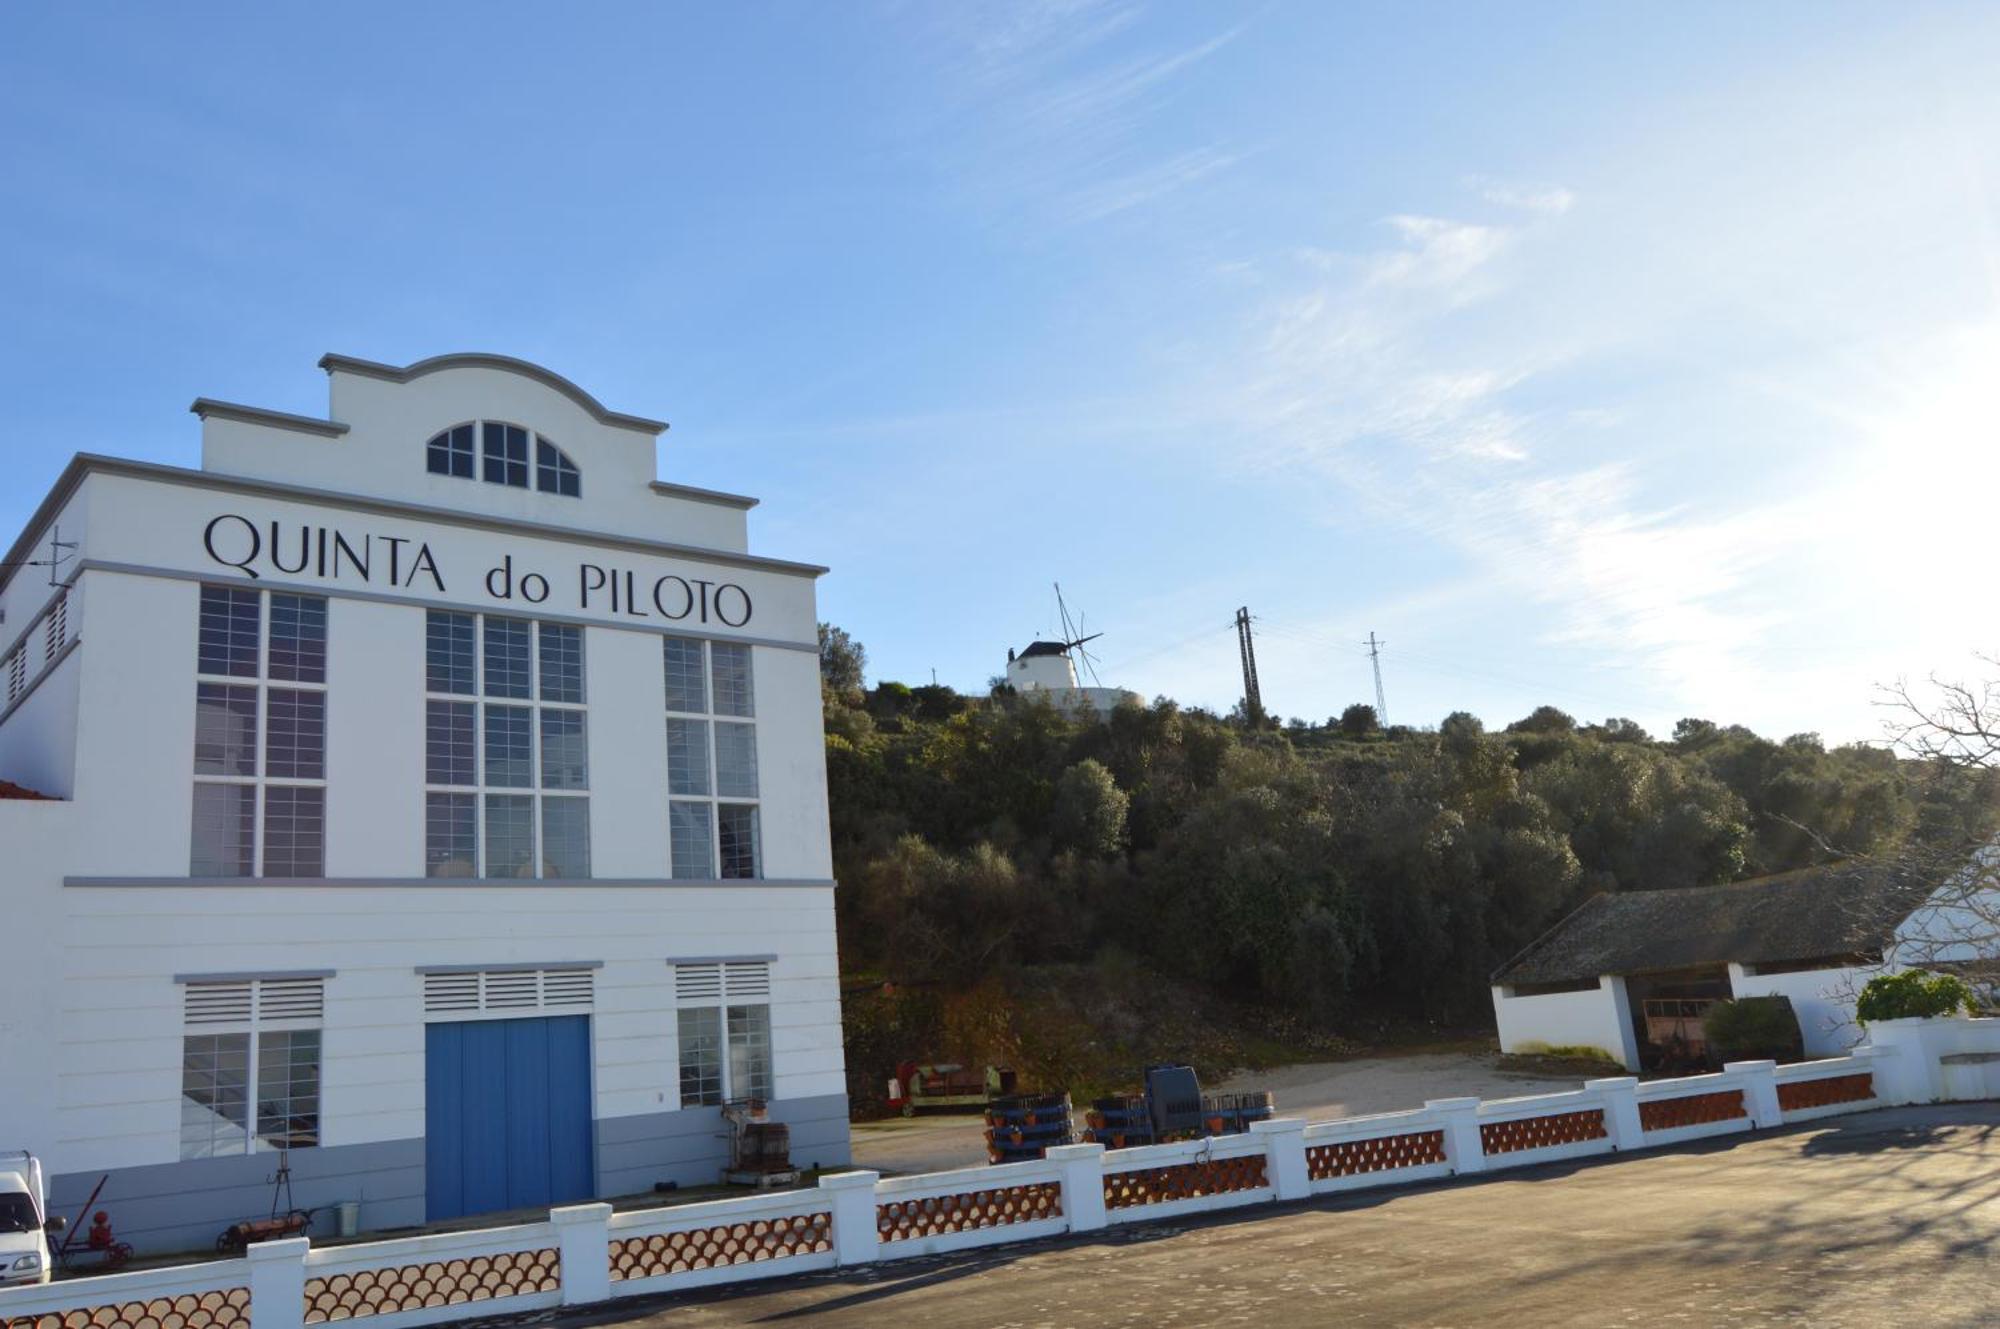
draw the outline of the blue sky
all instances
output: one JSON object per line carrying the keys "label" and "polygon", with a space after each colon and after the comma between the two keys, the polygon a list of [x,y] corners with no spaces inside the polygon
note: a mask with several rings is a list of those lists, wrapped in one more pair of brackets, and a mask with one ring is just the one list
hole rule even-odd
{"label": "blue sky", "polygon": [[196,395],[323,414],[322,351],[403,362],[450,350],[497,350],[549,365],[617,408],[673,421],[660,451],[666,479],[759,494],[754,548],[830,564],[821,609],[867,644],[873,676],[982,688],[1013,646],[1055,629],[1053,580],[1098,631],[1103,681],[1226,709],[1240,692],[1230,616],[1252,607],[1268,707],[1318,719],[1372,693],[1362,638],[1380,633],[1392,719],[1427,725],[1462,707],[1500,725],[1543,702],[1665,729],[1684,714],[1843,739],[1879,736],[1873,689],[1900,676],[1979,674],[1975,652],[2000,646],[1988,608],[1989,496],[2000,493],[2000,8],[1920,5],[1212,5],[1033,0],[995,5],[9,5],[0,10],[1,525],[15,531],[74,450],[197,463]]}

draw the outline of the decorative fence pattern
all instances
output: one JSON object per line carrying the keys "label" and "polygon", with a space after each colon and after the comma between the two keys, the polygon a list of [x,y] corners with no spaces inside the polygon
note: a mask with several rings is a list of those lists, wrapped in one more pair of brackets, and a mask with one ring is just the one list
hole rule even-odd
{"label": "decorative fence pattern", "polygon": [[252,1322],[253,1282],[250,1263],[242,1258],[193,1266],[114,1274],[68,1282],[0,1290],[0,1329],[248,1329]]}
{"label": "decorative fence pattern", "polygon": [[1741,1089],[1728,1090],[1641,1101],[1638,1105],[1642,1129],[1649,1133],[1709,1124],[1747,1119],[1749,1115]]}
{"label": "decorative fence pattern", "polygon": [[1767,1062],[1734,1063],[1718,1074],[1642,1084],[1627,1077],[1590,1081],[1580,1091],[1507,1100],[1439,1099],[1416,1111],[1311,1124],[1283,1119],[1255,1123],[1247,1134],[1108,1152],[1098,1143],[1052,1148],[1044,1160],[885,1180],[870,1171],[824,1176],[816,1188],[614,1214],[606,1204],[552,1210],[548,1222],[315,1249],[304,1238],[256,1245],[241,1259],[0,1291],[0,1329],[290,1329],[345,1320],[368,1320],[371,1329],[395,1329],[954,1250],[1199,1212],[1674,1143],[1683,1139],[1772,1126],[1918,1098],[1905,1087],[1923,1068],[1877,1060],[1893,1050],[1865,1049],[1861,1054],[1778,1068]]}
{"label": "decorative fence pattern", "polygon": [[1872,1075],[1864,1073],[1777,1084],[1777,1092],[1780,1109],[1788,1113],[1842,1104],[1855,1103],[1871,1100],[1874,1096]]}
{"label": "decorative fence pattern", "polygon": [[614,1283],[831,1251],[832,1243],[829,1215],[816,1213],[772,1218],[613,1240],[610,1245],[610,1278]]}
{"label": "decorative fence pattern", "polygon": [[1061,1184],[1050,1181],[1017,1186],[889,1202],[877,1205],[877,1230],[884,1243],[1038,1221],[1062,1216]]}
{"label": "decorative fence pattern", "polygon": [[304,1281],[304,1323],[312,1324],[515,1297],[536,1292],[556,1292],[561,1286],[559,1254],[553,1247],[333,1274]]}
{"label": "decorative fence pattern", "polygon": [[1308,1178],[1317,1181],[1446,1163],[1445,1132],[1441,1129],[1307,1146],[1306,1155]]}
{"label": "decorative fence pattern", "polygon": [[1267,1188],[1266,1157],[1261,1153],[1232,1158],[1213,1159],[1112,1173],[1103,1179],[1104,1203],[1108,1209],[1126,1209]]}
{"label": "decorative fence pattern", "polygon": [[13,1317],[0,1322],[7,1329],[236,1329],[250,1324],[250,1291],[246,1286],[233,1289],[75,1308],[63,1311]]}
{"label": "decorative fence pattern", "polygon": [[1588,1109],[1484,1123],[1480,1126],[1482,1151],[1489,1156],[1610,1138],[1602,1109]]}

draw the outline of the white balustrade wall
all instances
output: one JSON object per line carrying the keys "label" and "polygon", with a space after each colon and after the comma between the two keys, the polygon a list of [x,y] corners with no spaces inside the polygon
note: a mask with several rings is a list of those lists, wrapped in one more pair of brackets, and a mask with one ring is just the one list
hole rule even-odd
{"label": "white balustrade wall", "polygon": [[1244,1134],[1110,1151],[1095,1143],[1057,1147],[1044,1160],[886,1179],[867,1170],[826,1175],[812,1188],[618,1213],[605,1203],[556,1208],[547,1222],[317,1248],[303,1238],[254,1245],[244,1258],[0,1291],[0,1329],[137,1329],[174,1320],[185,1329],[292,1329],[344,1320],[367,1320],[369,1329],[393,1329],[852,1266],[1379,1186],[1405,1185],[1499,1169],[1651,1148],[1906,1103],[1976,1095],[2000,1060],[2000,1020],[1884,1021],[1853,1055],[1781,1066],[1767,1060],[1730,1063],[1719,1073],[1642,1083],[1632,1076],[1591,1080],[1578,1091],[1499,1100],[1437,1099],[1416,1110],[1316,1123],[1285,1119],[1257,1123]]}

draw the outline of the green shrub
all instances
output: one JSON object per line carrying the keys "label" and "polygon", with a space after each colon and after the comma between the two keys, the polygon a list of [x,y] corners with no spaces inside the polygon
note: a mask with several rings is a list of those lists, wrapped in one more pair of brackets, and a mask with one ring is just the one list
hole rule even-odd
{"label": "green shrub", "polygon": [[1911,970],[1896,974],[1875,976],[1865,986],[1857,1004],[1857,1017],[1862,1023],[1901,1018],[1946,1016],[1974,1009],[1973,993],[1957,976]]}
{"label": "green shrub", "polygon": [[1757,996],[1716,1002],[1708,1010],[1703,1022],[1706,1041],[1711,1052],[1721,1059],[1789,1059],[1797,1056],[1802,1046],[1801,1030],[1789,999],[1783,996]]}

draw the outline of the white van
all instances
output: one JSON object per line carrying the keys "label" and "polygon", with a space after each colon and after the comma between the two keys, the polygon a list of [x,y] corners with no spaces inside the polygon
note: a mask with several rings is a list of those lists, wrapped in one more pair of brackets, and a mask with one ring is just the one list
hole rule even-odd
{"label": "white van", "polygon": [[67,1224],[63,1217],[48,1218],[43,1170],[38,1159],[25,1152],[0,1152],[0,1287],[49,1282],[52,1259],[46,1236],[62,1231]]}

